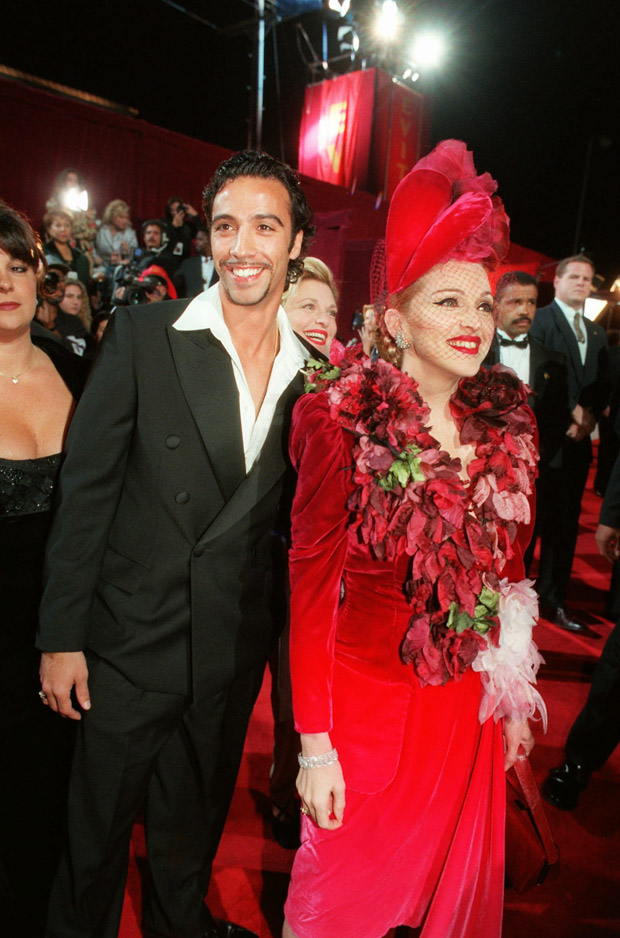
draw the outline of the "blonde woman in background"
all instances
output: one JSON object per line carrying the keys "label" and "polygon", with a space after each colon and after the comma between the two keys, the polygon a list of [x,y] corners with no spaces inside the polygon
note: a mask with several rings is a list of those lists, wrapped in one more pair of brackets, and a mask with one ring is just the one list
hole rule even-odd
{"label": "blonde woman in background", "polygon": [[103,263],[107,266],[115,266],[124,261],[128,261],[132,252],[138,245],[137,237],[135,231],[131,226],[130,209],[127,203],[119,198],[108,203],[104,211],[101,227],[97,233],[96,242],[96,250]]}
{"label": "blonde woman in background", "polygon": [[283,297],[282,304],[295,331],[306,338],[312,345],[327,356],[332,342],[337,333],[338,291],[332,272],[324,262],[314,257],[307,257],[304,261],[303,271],[299,279],[293,283]]}

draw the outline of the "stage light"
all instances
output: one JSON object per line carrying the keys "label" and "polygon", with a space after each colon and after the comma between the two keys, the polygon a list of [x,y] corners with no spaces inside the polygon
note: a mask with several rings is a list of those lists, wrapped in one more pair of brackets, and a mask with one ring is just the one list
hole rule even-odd
{"label": "stage light", "polygon": [[65,208],[69,209],[71,211],[88,211],[88,195],[87,190],[80,191],[77,186],[67,189],[62,198],[62,202]]}
{"label": "stage light", "polygon": [[338,13],[341,17],[345,17],[350,7],[350,0],[329,0],[328,7],[332,12]]}
{"label": "stage light", "polygon": [[419,36],[415,39],[412,51],[412,55],[418,66],[430,68],[437,66],[439,63],[444,50],[442,39],[438,35],[431,33],[426,33]]}
{"label": "stage light", "polygon": [[608,299],[602,299],[596,296],[591,296],[586,298],[584,305],[584,314],[585,318],[591,321],[595,321],[598,316],[608,304]]}
{"label": "stage light", "polygon": [[395,38],[399,28],[401,20],[401,14],[395,0],[384,0],[375,26],[378,37],[386,41],[391,41]]}
{"label": "stage light", "polygon": [[420,74],[413,66],[409,66],[405,68],[402,74],[402,80],[409,80],[413,83],[419,80]]}
{"label": "stage light", "polygon": [[341,54],[350,54],[352,59],[359,50],[360,46],[360,39],[354,27],[350,25],[338,26],[337,37]]}

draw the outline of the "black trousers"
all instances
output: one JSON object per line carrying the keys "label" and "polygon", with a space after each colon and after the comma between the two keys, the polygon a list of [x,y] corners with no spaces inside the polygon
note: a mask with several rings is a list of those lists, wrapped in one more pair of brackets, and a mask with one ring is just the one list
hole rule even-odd
{"label": "black trousers", "polygon": [[578,533],[581,502],[587,479],[591,458],[591,442],[587,439],[578,443],[566,442],[562,449],[562,469],[545,467],[541,469],[537,485],[537,519],[535,535],[540,537],[540,559],[537,586],[541,604],[554,608],[565,605],[566,594],[570,578]]}
{"label": "black trousers", "polygon": [[585,705],[573,724],[568,736],[566,746],[566,754],[568,761],[583,765],[590,771],[596,771],[607,761],[620,741],[620,620],[610,634],[595,669],[589,694]]}
{"label": "black trousers", "polygon": [[70,782],[68,816],[68,843],[51,895],[46,938],[117,938],[126,879],[131,831],[137,814],[143,805],[150,874],[143,899],[143,923],[148,932],[167,938],[199,938],[204,922],[203,900],[208,888],[212,865],[233,793],[249,718],[261,684],[262,668],[243,675],[224,690],[197,703],[181,696],[143,691],[130,683],[124,676],[100,659],[89,659],[91,707],[80,723]]}

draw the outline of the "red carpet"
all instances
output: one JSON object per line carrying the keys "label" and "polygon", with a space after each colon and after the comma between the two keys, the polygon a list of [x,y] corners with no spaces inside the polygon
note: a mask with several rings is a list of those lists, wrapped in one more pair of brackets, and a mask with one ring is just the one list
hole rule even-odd
{"label": "red carpet", "polygon": [[[547,882],[521,897],[508,889],[505,904],[504,938],[603,938],[620,935],[620,748],[604,768],[594,776],[577,809],[566,813],[547,807],[548,818],[561,852],[560,866]],[[279,937],[292,853],[282,849],[272,840],[266,816],[268,811],[267,782],[270,763],[271,735],[269,680],[267,676],[252,720],[237,790],[216,861],[208,901],[213,912],[250,928],[262,938]],[[549,711],[549,729],[546,737],[536,728],[537,744],[531,760],[540,784],[550,768],[563,761],[563,741],[586,697],[593,666],[612,627],[603,614],[611,567],[599,557],[593,538],[601,502],[589,487],[584,498],[581,529],[568,604],[591,626],[592,636],[584,637],[564,632],[542,621],[535,636],[546,660],[539,683]],[[144,832],[137,824],[134,834],[120,938],[140,938],[140,874],[145,865]]]}

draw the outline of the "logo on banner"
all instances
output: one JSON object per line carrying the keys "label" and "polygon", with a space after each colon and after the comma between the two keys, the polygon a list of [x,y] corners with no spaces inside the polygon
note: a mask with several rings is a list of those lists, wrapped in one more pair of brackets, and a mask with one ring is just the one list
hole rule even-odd
{"label": "logo on banner", "polygon": [[321,120],[320,149],[327,153],[334,175],[339,176],[342,160],[342,138],[346,129],[347,107],[347,101],[343,100],[331,104],[326,119]]}

